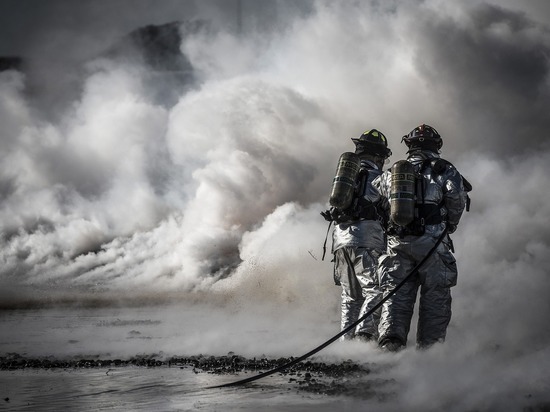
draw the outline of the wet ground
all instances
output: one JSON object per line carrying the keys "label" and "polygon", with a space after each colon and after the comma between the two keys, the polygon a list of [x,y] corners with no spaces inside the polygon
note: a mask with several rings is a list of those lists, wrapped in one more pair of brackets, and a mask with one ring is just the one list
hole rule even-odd
{"label": "wet ground", "polygon": [[290,367],[244,385],[225,387],[215,387],[258,375],[284,365],[314,348],[339,331],[338,319],[331,320],[322,313],[256,306],[251,311],[194,303],[176,305],[128,307],[93,307],[37,308],[0,311],[0,411],[52,411],[67,410],[86,411],[240,411],[325,412],[337,410],[402,411],[497,411],[550,412],[550,381],[547,367],[550,349],[545,342],[526,348],[511,344],[480,344],[475,336],[463,334],[451,328],[448,342],[427,351],[416,351],[412,345],[397,354],[383,353],[374,344],[361,342],[335,342],[318,353]]}
{"label": "wet ground", "polygon": [[350,360],[334,363],[319,362],[307,360],[253,382],[227,388],[213,388],[213,386],[236,382],[280,367],[291,362],[293,358],[248,358],[232,353],[225,356],[214,356],[202,355],[164,359],[140,356],[127,359],[77,359],[29,358],[16,354],[0,357],[1,409],[18,410],[59,410],[57,408],[107,410],[201,410],[252,410],[268,403],[271,410],[333,410],[336,403],[363,405],[367,403],[380,406],[391,400],[392,382],[370,376],[374,365],[359,364]]}
{"label": "wet ground", "polygon": [[297,322],[292,316],[283,316],[278,321],[264,320],[265,313],[253,312],[235,314],[200,305],[172,307],[108,308],[59,308],[0,311],[0,410],[111,410],[175,411],[185,410],[256,411],[268,404],[271,411],[330,411],[344,403],[355,409],[357,405],[392,404],[392,379],[380,375],[380,363],[360,359],[367,347],[335,343],[320,354],[256,381],[244,385],[225,388],[211,388],[255,376],[286,364],[294,359],[287,354],[301,355],[338,331],[338,323]]}

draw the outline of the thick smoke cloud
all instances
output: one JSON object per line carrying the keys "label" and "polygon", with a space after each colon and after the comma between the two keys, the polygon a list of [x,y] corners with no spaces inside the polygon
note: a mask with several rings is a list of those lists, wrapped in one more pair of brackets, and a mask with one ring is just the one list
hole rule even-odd
{"label": "thick smoke cloud", "polygon": [[549,120],[545,113],[550,103],[550,93],[548,73],[550,43],[548,39],[548,27],[539,25],[524,15],[494,5],[480,4],[456,16],[437,16],[435,11],[424,14],[418,23],[424,26],[423,30],[415,34],[416,65],[428,81],[427,87],[433,88],[435,98],[451,103],[456,111],[456,118],[462,130],[455,143],[461,151],[474,150],[506,156],[523,152],[527,149],[535,151],[547,147]]}
{"label": "thick smoke cloud", "polygon": [[[183,38],[180,50],[193,68],[194,83],[169,104],[151,95],[150,70],[145,66],[103,58],[88,60],[77,98],[55,103],[64,109],[51,120],[28,95],[29,75],[10,71],[0,73],[1,172],[0,177],[1,260],[0,281],[4,303],[13,304],[30,299],[139,297],[201,299],[234,306],[235,312],[251,310],[257,305],[289,308],[307,322],[337,320],[338,289],[331,284],[331,263],[319,259],[327,225],[318,213],[324,209],[338,154],[352,148],[350,139],[370,128],[380,128],[389,138],[395,161],[406,153],[399,138],[421,122],[432,125],[444,136],[443,156],[455,164],[474,186],[471,209],[453,237],[460,272],[447,344],[427,352],[404,351],[391,373],[402,381],[409,409],[426,405],[428,396],[434,409],[459,410],[529,404],[529,395],[546,401],[548,373],[539,367],[549,355],[549,198],[545,189],[550,167],[547,108],[550,102],[548,18],[539,3],[469,1],[457,5],[434,0],[419,2],[312,2],[300,8],[277,2],[267,10],[277,17],[268,25],[260,7],[244,1],[243,21],[221,27],[213,24]],[[224,5],[189,5],[193,17],[235,16],[235,10]],[[284,347],[303,349],[298,337]],[[369,350],[369,355],[379,360],[385,357]],[[492,390],[492,397],[483,397],[483,389]]]}

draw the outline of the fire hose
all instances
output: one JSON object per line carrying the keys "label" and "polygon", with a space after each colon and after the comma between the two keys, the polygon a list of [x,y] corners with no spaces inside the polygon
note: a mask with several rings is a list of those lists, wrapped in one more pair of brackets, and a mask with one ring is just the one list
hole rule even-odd
{"label": "fire hose", "polygon": [[410,273],[389,292],[372,308],[366,313],[354,322],[337,334],[325,342],[303,355],[293,359],[287,363],[265,372],[240,380],[224,384],[207,387],[207,389],[228,387],[241,385],[255,381],[271,375],[289,368],[295,365],[325,348],[353,329],[371,315],[379,308],[405,284],[411,277],[415,275],[436,250],[447,234],[448,228],[446,227],[437,239],[435,244],[421,261],[412,269]]}

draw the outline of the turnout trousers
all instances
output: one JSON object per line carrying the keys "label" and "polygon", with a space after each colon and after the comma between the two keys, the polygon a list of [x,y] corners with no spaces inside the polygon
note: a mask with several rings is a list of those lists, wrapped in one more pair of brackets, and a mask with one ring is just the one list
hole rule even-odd
{"label": "turnout trousers", "polygon": [[[379,251],[369,248],[342,247],[334,252],[334,275],[335,283],[341,285],[342,289],[341,296],[341,331],[356,321],[380,301],[381,297],[380,283],[378,279],[377,263],[379,255]],[[374,314],[370,316],[345,335],[342,339],[353,339],[357,334],[365,338],[378,339],[378,326],[380,315],[380,308]]]}
{"label": "turnout trousers", "polygon": [[[451,287],[456,286],[458,273],[456,265],[456,261],[449,248],[450,244],[447,237],[438,247],[435,251],[419,270],[417,274],[412,276],[382,307],[381,317],[379,327],[379,342],[383,343],[384,339],[398,339],[404,346],[406,343],[418,290],[420,287],[419,315],[416,340],[419,347],[427,347],[437,342],[444,342],[447,328],[451,318]],[[396,236],[388,236],[387,253],[381,256],[379,263],[379,275],[381,286],[385,294],[394,289],[429,252],[434,246],[441,231],[436,229],[435,233],[427,231],[423,236],[406,236],[402,239]]]}

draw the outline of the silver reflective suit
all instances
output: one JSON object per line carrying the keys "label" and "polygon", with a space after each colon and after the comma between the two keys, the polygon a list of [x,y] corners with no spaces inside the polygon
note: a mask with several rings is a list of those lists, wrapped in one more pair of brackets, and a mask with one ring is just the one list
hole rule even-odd
{"label": "silver reflective suit", "polygon": [[[341,301],[341,325],[342,331],[356,321],[375,305],[381,298],[377,269],[378,258],[385,251],[385,236],[382,225],[378,219],[371,220],[359,220],[337,224],[333,232],[333,238],[332,251],[334,255],[334,279],[336,284],[342,286]],[[358,334],[374,339],[378,338],[378,325],[380,314],[380,309],[374,315],[370,316],[353,330],[344,335],[344,339],[352,339]],[[365,200],[374,204],[381,200],[378,192],[372,185],[372,181],[380,175],[381,171],[373,162],[362,160],[361,167],[368,169],[368,177],[363,196]]]}
{"label": "silver reflective suit", "polygon": [[[451,293],[450,288],[456,285],[458,272],[455,259],[451,252],[450,239],[447,235],[435,252],[420,269],[417,275],[412,277],[383,305],[379,327],[379,342],[383,345],[385,341],[396,340],[402,345],[406,345],[418,289],[420,286],[419,318],[417,328],[417,346],[426,348],[436,342],[444,341],[451,316]],[[402,237],[389,233],[386,253],[381,256],[379,263],[379,275],[382,289],[387,293],[395,288],[431,250],[448,223],[452,231],[458,223],[466,204],[466,196],[461,175],[451,164],[447,164],[444,170],[437,174],[432,170],[431,165],[422,167],[426,159],[436,159],[440,156],[430,151],[414,151],[407,160],[413,164],[417,173],[421,173],[423,198],[423,204],[439,205],[442,223],[427,224],[423,235],[406,235]],[[391,173],[389,169],[373,182],[383,198],[383,205],[389,210],[389,194],[391,186]]]}

